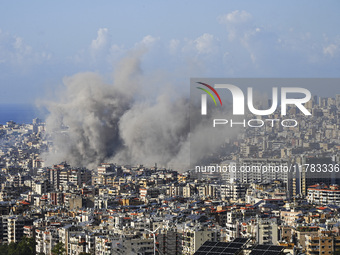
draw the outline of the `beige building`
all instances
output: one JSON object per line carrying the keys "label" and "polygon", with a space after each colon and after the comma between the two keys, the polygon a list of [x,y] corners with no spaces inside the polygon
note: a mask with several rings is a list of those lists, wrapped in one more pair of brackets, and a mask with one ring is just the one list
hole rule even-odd
{"label": "beige building", "polygon": [[278,241],[278,225],[275,217],[272,219],[258,219],[256,231],[256,239],[259,244],[270,244],[277,245]]}
{"label": "beige building", "polygon": [[320,254],[334,254],[335,251],[339,251],[340,249],[340,236],[334,236],[330,231],[324,232],[319,231],[318,235],[310,235],[306,236],[306,253],[307,255]]}
{"label": "beige building", "polygon": [[191,255],[195,253],[199,248],[201,246],[207,241],[219,241],[220,239],[220,233],[217,229],[203,228],[201,228],[196,226],[194,227],[187,227],[183,229],[182,251],[182,254]]}

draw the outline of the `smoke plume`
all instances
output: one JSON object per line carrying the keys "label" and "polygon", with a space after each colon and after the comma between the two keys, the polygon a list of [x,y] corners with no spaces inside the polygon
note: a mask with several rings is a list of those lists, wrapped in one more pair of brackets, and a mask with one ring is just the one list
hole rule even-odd
{"label": "smoke plume", "polygon": [[[50,113],[46,121],[46,128],[48,136],[52,139],[52,145],[49,151],[43,155],[47,166],[65,161],[75,166],[83,166],[91,169],[103,162],[111,162],[121,164],[142,164],[150,166],[156,163],[160,166],[169,167],[179,170],[184,170],[189,166],[190,154],[189,128],[190,130],[189,102],[188,98],[182,98],[172,92],[171,85],[161,84],[157,91],[157,96],[147,97],[152,78],[146,78],[142,73],[139,60],[141,53],[134,53],[122,60],[115,73],[113,84],[108,84],[97,73],[80,73],[64,79],[63,87],[55,98],[47,103],[47,107]],[[201,136],[199,130],[191,130],[191,134],[196,140],[194,146],[196,153],[194,160],[198,161],[200,156],[218,147],[223,143],[223,139],[210,140]]]}
{"label": "smoke plume", "polygon": [[99,163],[107,161],[128,164],[156,164],[166,166],[182,152],[182,146],[187,143],[189,131],[188,99],[172,98],[166,90],[155,99],[151,98],[141,97],[139,93],[147,86],[147,81],[142,75],[139,60],[141,54],[135,53],[123,59],[114,74],[114,84],[107,84],[97,73],[80,73],[64,79],[63,87],[54,100],[47,103],[47,107],[50,113],[46,120],[46,129],[53,143],[49,152],[43,155],[47,165],[65,161],[77,166],[96,167]]}

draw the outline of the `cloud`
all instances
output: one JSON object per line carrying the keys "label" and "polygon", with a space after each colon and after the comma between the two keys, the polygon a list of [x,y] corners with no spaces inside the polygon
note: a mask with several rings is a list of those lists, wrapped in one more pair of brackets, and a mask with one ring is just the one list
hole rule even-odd
{"label": "cloud", "polygon": [[136,50],[137,49],[151,50],[156,44],[160,39],[159,37],[154,37],[150,35],[147,35],[143,37],[141,41],[136,43],[135,46]]}
{"label": "cloud", "polygon": [[215,47],[214,43],[215,39],[213,35],[206,33],[204,33],[204,34],[195,40],[194,43],[197,51],[201,54],[208,54],[212,53]]}
{"label": "cloud", "polygon": [[243,10],[242,11],[236,10],[235,11],[219,17],[219,21],[222,23],[227,24],[231,24],[244,23],[250,20],[252,16],[251,14]]}
{"label": "cloud", "polygon": [[179,47],[180,43],[181,42],[177,39],[172,39],[171,41],[170,39],[169,46],[169,50],[171,54],[175,54],[177,51]]}
{"label": "cloud", "polygon": [[136,52],[141,51],[145,52],[146,51],[150,52],[156,48],[157,42],[161,39],[158,37],[154,37],[151,35],[147,35],[143,37],[140,41],[135,43],[132,48],[128,48],[123,44],[121,45],[111,39],[110,32],[108,28],[99,28],[97,31],[97,37],[90,42],[88,47],[84,49],[79,50],[71,59],[75,63],[84,69],[92,69],[99,70],[109,72],[112,70],[112,66],[116,65],[124,56],[129,55],[129,51],[135,50]]}
{"label": "cloud", "polygon": [[[238,59],[243,57],[243,67],[249,68],[249,65],[252,65],[256,70],[259,57],[266,49],[265,47],[261,47],[266,44],[267,34],[268,33],[265,29],[255,25],[253,21],[252,15],[246,11],[235,10],[222,16],[218,17],[218,21],[222,24],[225,25],[228,35],[229,43],[234,43],[229,46],[235,49],[233,50],[227,49],[223,52],[228,52],[228,54],[224,54],[227,61],[231,61],[234,55],[238,55]],[[235,66],[231,68],[235,71]],[[233,62],[236,62],[234,58]]]}
{"label": "cloud", "polygon": [[141,42],[142,44],[147,45],[149,46],[154,44],[155,42],[159,40],[159,38],[154,37],[150,35],[148,35],[144,37]]}
{"label": "cloud", "polygon": [[52,55],[44,51],[38,51],[32,48],[30,45],[26,44],[23,38],[0,30],[0,64],[6,64],[10,66],[16,67],[20,66],[20,70],[24,71],[32,67],[32,66],[40,64],[51,59]]}
{"label": "cloud", "polygon": [[338,51],[338,45],[337,45],[333,43],[331,44],[330,44],[327,46],[323,48],[323,52],[326,56],[327,55],[331,57],[334,57]]}
{"label": "cloud", "polygon": [[97,32],[97,38],[92,41],[91,45],[91,49],[95,51],[102,50],[100,49],[106,48],[109,42],[108,33],[108,29],[106,28],[99,28],[99,30]]}
{"label": "cloud", "polygon": [[[336,44],[329,43],[324,48],[316,35],[309,31],[296,31],[290,28],[287,30],[273,29],[273,27],[267,24],[263,25],[256,23],[256,19],[246,11],[235,10],[222,16],[218,17],[218,21],[225,26],[229,43],[224,42],[221,52],[224,52],[224,63],[229,64],[228,69],[234,72],[231,74],[240,73],[247,73],[252,72],[256,74],[275,75],[295,75],[307,66],[317,68],[321,61],[324,61],[320,48],[323,50],[323,54],[332,57],[337,53]],[[298,75],[308,75],[305,69],[304,73]]]}
{"label": "cloud", "polygon": [[103,71],[108,72],[112,70],[112,66],[120,60],[126,52],[125,46],[112,42],[112,39],[110,35],[110,30],[107,28],[99,28],[97,31],[97,37],[90,41],[87,47],[80,50],[69,59],[81,69],[99,70]]}
{"label": "cloud", "polygon": [[219,17],[218,19],[220,23],[226,25],[228,33],[228,37],[230,41],[232,41],[238,37],[241,36],[244,31],[249,29],[249,21],[251,20],[252,16],[247,12],[243,10],[242,11],[236,10],[235,11]]}
{"label": "cloud", "polygon": [[[218,39],[214,35],[207,33],[205,33],[195,39],[185,38],[182,44],[183,45],[181,45],[179,40],[174,40],[174,39],[170,41],[170,52],[175,52],[180,48],[182,53],[186,54],[187,56],[191,56],[196,58],[199,57],[197,56],[207,58],[205,57],[213,56],[216,52],[218,49],[218,44],[217,46]],[[179,56],[183,57],[182,55]]]}
{"label": "cloud", "polygon": [[26,55],[32,53],[32,47],[29,46],[24,44],[23,39],[19,37],[16,37],[14,43],[13,42],[13,47],[19,52]]}
{"label": "cloud", "polygon": [[226,36],[222,34],[213,34],[209,30],[194,38],[172,38],[168,41],[164,41],[156,35],[146,35],[130,47],[111,41],[107,27],[98,29],[96,38],[89,42],[89,47],[78,54],[77,63],[85,69],[103,70],[110,72],[112,65],[116,65],[120,59],[127,55],[129,51],[143,51],[143,68],[145,72],[152,72],[161,68],[174,71],[191,76],[196,75],[242,75],[246,74],[251,75],[281,75],[285,73],[295,74],[302,66],[313,65],[317,66],[320,61],[329,61],[323,57],[333,58],[337,57],[338,47],[337,41],[324,41],[323,45],[312,32],[298,32],[294,30],[275,30],[272,26],[258,24],[252,14],[244,10],[235,10],[217,18],[218,22],[223,25]]}

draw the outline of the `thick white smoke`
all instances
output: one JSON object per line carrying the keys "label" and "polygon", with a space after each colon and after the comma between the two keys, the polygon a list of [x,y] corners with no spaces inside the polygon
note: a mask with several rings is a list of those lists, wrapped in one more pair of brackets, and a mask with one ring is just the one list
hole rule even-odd
{"label": "thick white smoke", "polygon": [[[145,164],[150,165],[155,163],[166,166],[183,151],[182,146],[187,143],[189,131],[189,111],[187,99],[174,99],[165,92],[156,98],[145,99],[138,94],[150,85],[141,74],[139,60],[140,54],[136,53],[122,60],[114,75],[114,84],[107,84],[97,73],[80,73],[64,79],[64,86],[55,99],[47,103],[47,107],[50,113],[46,121],[48,135],[52,138],[53,146],[49,152],[43,155],[47,165],[54,164],[63,161],[67,161],[73,165],[94,168],[100,163],[106,161],[128,164]],[[180,165],[188,165],[189,157],[186,162],[179,162]],[[173,161],[172,167],[177,167]]]}
{"label": "thick white smoke", "polygon": [[[90,168],[94,168],[102,162],[110,162],[122,164],[142,164],[150,166],[156,163],[160,166],[170,167],[179,170],[185,170],[189,166],[190,156],[190,146],[189,135],[190,129],[189,100],[173,94],[172,84],[163,83],[157,91],[157,96],[147,97],[143,91],[150,91],[151,81],[155,78],[147,78],[142,75],[140,64],[140,53],[135,53],[122,60],[114,74],[114,84],[107,84],[97,73],[80,73],[64,79],[64,87],[54,99],[46,104],[50,113],[46,121],[48,135],[52,138],[52,149],[43,155],[47,165],[53,164],[65,161],[75,166],[84,166]],[[195,138],[194,145],[195,157],[190,158],[197,162],[202,157],[220,147],[224,142],[226,134],[217,135],[224,138],[212,139],[203,135],[200,131],[206,133],[204,125],[197,125],[197,130],[191,130],[191,136]]]}
{"label": "thick white smoke", "polygon": [[118,124],[121,117],[130,107],[131,101],[128,96],[121,93],[112,86],[105,84],[97,74],[91,73],[80,73],[64,80],[65,89],[56,102],[49,103],[48,107],[50,114],[46,120],[47,130],[52,137],[53,145],[52,149],[46,156],[47,164],[53,164],[65,160],[77,166],[89,166],[98,164],[101,161],[113,155],[121,146],[122,142],[119,135],[119,128]]}
{"label": "thick white smoke", "polygon": [[121,150],[114,158],[119,162],[141,162],[150,165],[157,163],[162,165],[167,164],[178,155],[183,145],[187,142],[189,131],[189,116],[188,101],[183,99],[173,101],[165,95],[158,97],[157,102],[153,105],[149,103],[136,103],[121,117],[119,125],[120,134],[125,150]]}

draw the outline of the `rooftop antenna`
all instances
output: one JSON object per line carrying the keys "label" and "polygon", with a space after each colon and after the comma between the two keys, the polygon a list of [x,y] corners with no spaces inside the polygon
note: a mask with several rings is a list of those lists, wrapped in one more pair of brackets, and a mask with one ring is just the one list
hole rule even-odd
{"label": "rooftop antenna", "polygon": [[150,230],[145,228],[145,230],[149,232],[153,235],[154,243],[154,255],[156,255],[156,238],[155,234],[160,227],[161,226],[158,227],[153,231]]}

